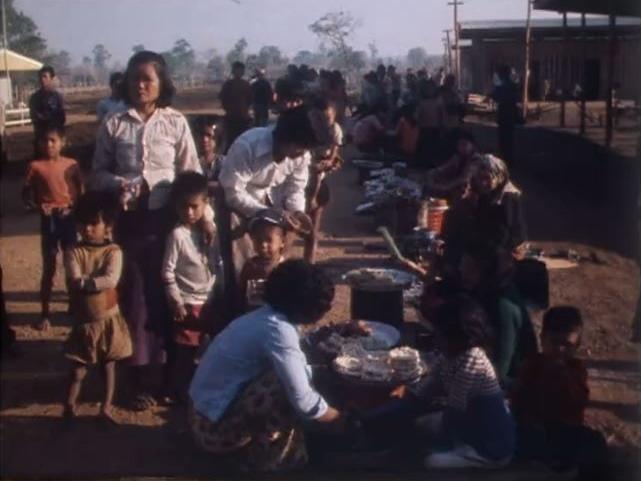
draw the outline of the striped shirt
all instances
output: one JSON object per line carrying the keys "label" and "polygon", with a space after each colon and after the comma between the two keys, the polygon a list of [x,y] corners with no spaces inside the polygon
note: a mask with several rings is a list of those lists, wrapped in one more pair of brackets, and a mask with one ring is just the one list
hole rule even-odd
{"label": "striped shirt", "polygon": [[439,366],[440,377],[446,393],[448,406],[453,409],[465,411],[472,399],[478,396],[502,394],[495,370],[484,350],[478,347],[473,347],[453,359],[443,359]]}

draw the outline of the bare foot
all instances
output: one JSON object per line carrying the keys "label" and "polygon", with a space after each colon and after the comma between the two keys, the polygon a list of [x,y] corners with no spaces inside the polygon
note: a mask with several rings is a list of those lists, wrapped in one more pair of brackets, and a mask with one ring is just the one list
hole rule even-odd
{"label": "bare foot", "polygon": [[51,324],[48,318],[42,318],[40,322],[33,325],[33,328],[39,331],[45,332],[49,330],[51,328]]}
{"label": "bare foot", "polygon": [[64,408],[62,417],[64,421],[68,423],[73,421],[73,420],[77,418],[77,415],[75,411],[75,406],[70,405],[66,405]]}
{"label": "bare foot", "polygon": [[119,425],[118,421],[117,421],[113,415],[113,408],[110,406],[106,406],[101,408],[100,416],[101,420],[110,425]]}

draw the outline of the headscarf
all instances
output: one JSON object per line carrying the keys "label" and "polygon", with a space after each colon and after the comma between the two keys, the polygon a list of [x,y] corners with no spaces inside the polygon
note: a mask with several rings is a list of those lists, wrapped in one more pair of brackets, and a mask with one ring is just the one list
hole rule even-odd
{"label": "headscarf", "polygon": [[493,184],[498,185],[493,191],[489,193],[491,203],[500,204],[507,193],[516,195],[520,195],[521,191],[510,181],[509,171],[505,162],[497,156],[490,154],[482,154],[478,162],[473,163],[473,169],[471,173],[472,180],[482,170],[489,171]]}

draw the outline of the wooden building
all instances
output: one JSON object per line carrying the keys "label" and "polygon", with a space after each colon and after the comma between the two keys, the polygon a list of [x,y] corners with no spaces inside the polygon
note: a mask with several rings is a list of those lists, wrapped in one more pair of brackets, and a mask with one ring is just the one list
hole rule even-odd
{"label": "wooden building", "polygon": [[[531,100],[541,99],[548,87],[552,96],[555,91],[565,91],[571,96],[576,86],[580,86],[588,100],[606,99],[608,94],[607,83],[608,61],[610,50],[608,17],[587,17],[584,29],[579,18],[568,18],[566,29],[562,19],[535,19],[531,21],[531,36],[529,96]],[[485,93],[491,90],[493,73],[498,65],[505,64],[512,66],[519,77],[523,76],[525,49],[526,20],[500,20],[496,21],[472,21],[460,23],[461,53],[461,73],[462,87],[470,92]],[[616,51],[614,70],[616,74],[614,84],[618,98],[641,101],[641,18],[619,16],[616,20]]]}

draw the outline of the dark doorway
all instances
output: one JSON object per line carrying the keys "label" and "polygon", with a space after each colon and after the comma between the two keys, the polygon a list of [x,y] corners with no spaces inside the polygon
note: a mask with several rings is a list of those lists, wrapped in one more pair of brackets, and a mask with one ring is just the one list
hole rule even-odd
{"label": "dark doorway", "polygon": [[584,67],[584,89],[586,100],[594,100],[598,99],[600,90],[600,59],[586,59]]}
{"label": "dark doorway", "polygon": [[530,78],[529,89],[528,95],[531,100],[540,100],[541,94],[541,84],[540,61],[536,61],[532,62],[530,74]]}

